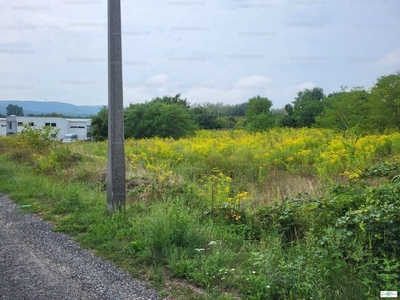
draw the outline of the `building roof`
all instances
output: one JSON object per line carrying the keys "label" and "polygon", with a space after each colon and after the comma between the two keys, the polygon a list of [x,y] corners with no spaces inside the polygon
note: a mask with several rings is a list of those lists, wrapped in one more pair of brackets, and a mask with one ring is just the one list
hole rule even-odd
{"label": "building roof", "polygon": [[91,119],[64,119],[71,122],[86,122],[91,121]]}

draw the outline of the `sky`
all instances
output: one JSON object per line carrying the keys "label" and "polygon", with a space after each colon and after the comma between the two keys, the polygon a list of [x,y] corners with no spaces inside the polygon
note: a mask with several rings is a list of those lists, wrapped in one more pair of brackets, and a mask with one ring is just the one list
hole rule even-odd
{"label": "sky", "polygon": [[[400,71],[400,0],[290,0],[286,1],[246,0],[187,0],[121,0],[123,81],[124,105],[148,101],[159,96],[180,94],[192,104],[213,103],[240,104],[257,95],[271,99],[274,108],[281,108],[294,101],[296,94],[306,88],[321,87],[326,94],[341,90],[341,86],[371,88],[379,77]],[[0,100],[25,100],[65,102],[77,105],[108,105],[108,85],[107,0],[0,0]]]}

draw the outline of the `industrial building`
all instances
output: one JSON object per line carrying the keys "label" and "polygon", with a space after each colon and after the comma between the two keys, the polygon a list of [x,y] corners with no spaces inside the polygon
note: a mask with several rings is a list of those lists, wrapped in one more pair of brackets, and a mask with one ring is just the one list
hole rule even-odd
{"label": "industrial building", "polygon": [[77,119],[54,117],[39,117],[19,116],[11,115],[4,118],[0,118],[0,136],[12,135],[22,131],[26,125],[33,127],[39,127],[50,126],[59,129],[58,138],[61,139],[67,134],[72,133],[76,133],[78,136],[78,140],[88,140],[90,137],[90,131],[91,119]]}

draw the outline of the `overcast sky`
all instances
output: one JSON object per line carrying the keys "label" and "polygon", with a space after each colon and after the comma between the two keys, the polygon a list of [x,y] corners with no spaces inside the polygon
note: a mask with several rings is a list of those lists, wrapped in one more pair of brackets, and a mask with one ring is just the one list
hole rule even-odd
{"label": "overcast sky", "polygon": [[[124,105],[148,101],[157,96],[181,94],[191,103],[218,102],[233,104],[242,103],[257,95],[268,97],[274,103],[273,108],[280,108],[293,101],[297,92],[305,88],[322,87],[326,94],[340,90],[341,85],[371,87],[378,77],[400,70],[400,0],[311,0],[277,1],[255,0],[199,0],[193,1],[121,0]],[[0,100],[27,100],[67,102],[78,105],[108,105],[107,85],[107,0],[0,0]]]}

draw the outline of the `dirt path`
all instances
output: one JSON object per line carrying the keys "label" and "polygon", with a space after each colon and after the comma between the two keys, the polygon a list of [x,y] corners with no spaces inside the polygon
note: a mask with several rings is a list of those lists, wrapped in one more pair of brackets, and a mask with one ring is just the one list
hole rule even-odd
{"label": "dirt path", "polygon": [[20,300],[25,299],[44,299],[48,300],[57,299],[157,299],[156,292],[145,288],[144,284],[126,275],[115,267],[111,263],[97,257],[90,252],[82,249],[68,236],[64,234],[53,232],[51,226],[35,215],[20,212],[17,206],[5,195],[0,195],[0,299]]}

